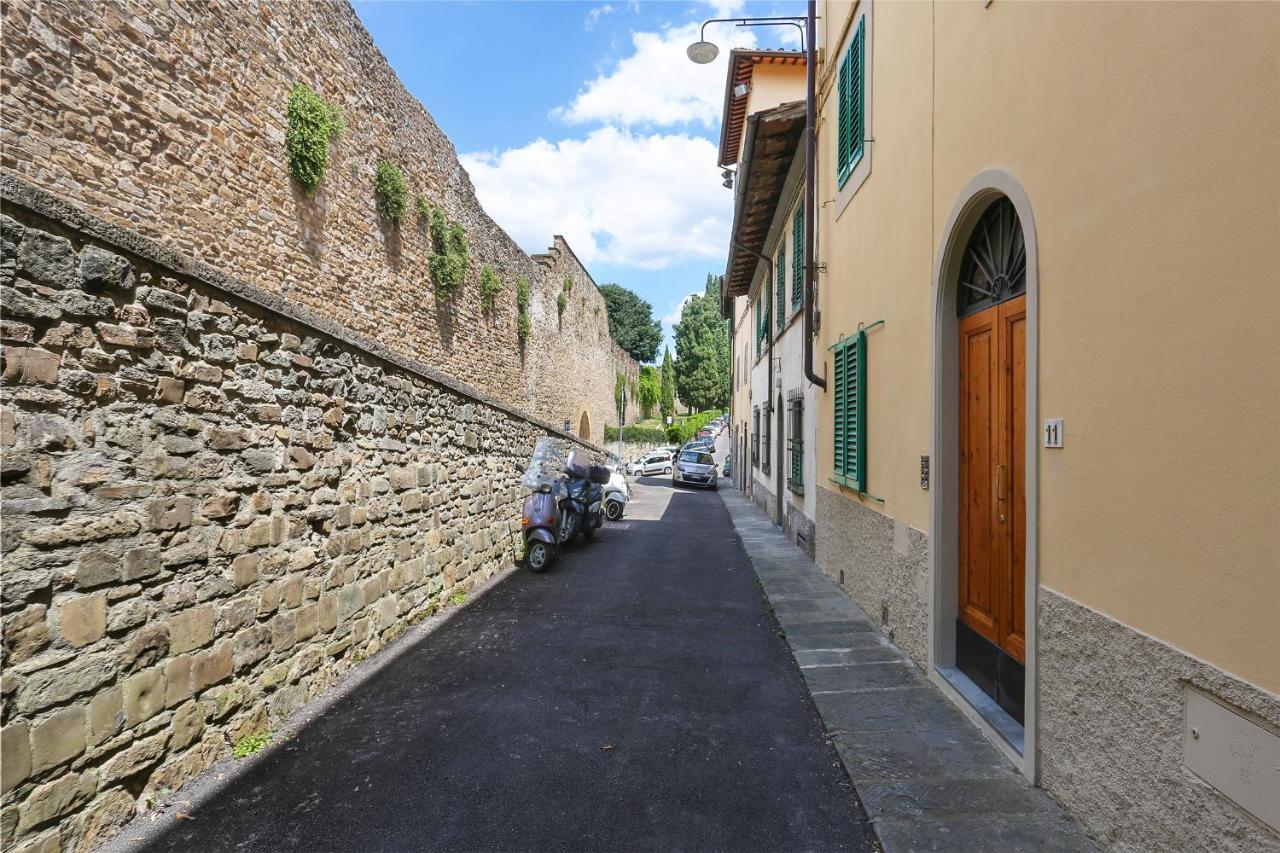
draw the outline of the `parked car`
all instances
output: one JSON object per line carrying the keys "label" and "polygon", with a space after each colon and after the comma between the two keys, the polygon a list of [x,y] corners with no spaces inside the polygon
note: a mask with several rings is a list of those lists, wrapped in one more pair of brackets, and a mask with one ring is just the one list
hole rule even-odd
{"label": "parked car", "polygon": [[636,476],[644,476],[671,473],[672,469],[672,454],[665,451],[654,451],[635,461],[629,467],[629,473]]}
{"label": "parked car", "polygon": [[714,458],[710,452],[692,449],[688,449],[681,452],[676,462],[672,477],[672,486],[695,485],[715,490],[718,489],[718,475]]}

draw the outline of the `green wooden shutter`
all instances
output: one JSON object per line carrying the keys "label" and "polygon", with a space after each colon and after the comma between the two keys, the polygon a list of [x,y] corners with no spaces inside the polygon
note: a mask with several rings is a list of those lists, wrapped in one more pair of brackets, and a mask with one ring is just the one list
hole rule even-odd
{"label": "green wooden shutter", "polygon": [[834,349],[834,465],[833,480],[862,493],[866,490],[866,448],[865,444],[866,418],[865,388],[866,382],[866,332],[860,331],[853,336],[840,342]]}
{"label": "green wooden shutter", "polygon": [[758,358],[761,351],[762,323],[762,303],[758,297],[755,304],[755,319],[756,323],[755,346],[755,353]]}
{"label": "green wooden shutter", "polygon": [[775,267],[777,271],[777,281],[776,285],[777,293],[777,327],[780,332],[785,325],[786,315],[785,307],[786,303],[785,298],[786,290],[785,286],[786,274],[786,252],[785,239],[780,243],[775,262]]}
{"label": "green wooden shutter", "polygon": [[804,229],[804,206],[800,205],[797,209],[793,219],[792,240],[792,307],[797,308],[801,305],[803,298],[803,291],[804,255],[803,251]]}
{"label": "green wooden shutter", "polygon": [[861,19],[838,70],[837,83],[838,107],[837,138],[837,171],[838,187],[842,189],[862,155],[865,133],[864,105],[865,101],[865,19]]}

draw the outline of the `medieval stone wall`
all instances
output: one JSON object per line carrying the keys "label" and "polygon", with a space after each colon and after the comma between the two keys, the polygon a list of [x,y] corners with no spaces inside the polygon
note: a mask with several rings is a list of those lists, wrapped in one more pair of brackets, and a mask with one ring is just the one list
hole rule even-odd
{"label": "medieval stone wall", "polygon": [[152,793],[178,787],[247,736],[272,728],[343,673],[449,599],[512,561],[521,494],[516,467],[549,426],[283,300],[72,208],[8,176],[0,180],[4,357],[0,366],[0,458],[2,462],[3,760],[0,842],[7,849],[88,849],[126,822]]}
{"label": "medieval stone wall", "polygon": [[[234,2],[115,0],[94,3],[90,15],[83,0],[13,0],[4,4],[1,167],[94,213],[201,261],[231,269],[252,284],[431,365],[450,376],[557,424],[589,414],[593,439],[600,442],[611,412],[616,371],[634,373],[636,364],[609,341],[602,299],[561,238],[541,262],[530,258],[483,211],[452,144],[423,107],[404,89],[347,2]],[[471,250],[465,285],[454,299],[437,299],[427,263],[433,248],[425,224],[411,208],[398,227],[377,214],[373,170],[382,161],[398,163],[408,186],[410,203],[419,196],[466,228]],[[345,114],[347,129],[330,147],[330,163],[320,188],[310,196],[290,176],[284,148],[287,94],[296,83],[306,83]],[[516,333],[515,282],[528,276],[533,304],[531,335],[522,347]],[[486,264],[495,270],[505,287],[492,312],[482,309],[477,281]],[[562,318],[555,306],[566,276],[577,282]]]}

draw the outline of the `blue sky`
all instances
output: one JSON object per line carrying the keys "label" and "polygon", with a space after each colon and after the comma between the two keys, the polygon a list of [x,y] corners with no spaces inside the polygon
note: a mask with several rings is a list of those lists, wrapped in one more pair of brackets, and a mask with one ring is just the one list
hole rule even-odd
{"label": "blue sky", "polygon": [[683,56],[703,19],[736,15],[803,14],[801,2],[718,0],[711,2],[401,2],[355,0],[356,11],[402,81],[452,139],[486,209],[528,252],[543,251],[554,233],[563,233],[599,284],[615,281],[639,293],[663,320],[668,342],[682,300],[703,288],[707,272],[723,273],[731,215],[731,192],[722,187],[716,156],[725,71],[724,56],[729,46],[797,47],[793,29],[708,28],[708,37],[722,46],[722,57],[710,66],[696,66]]}

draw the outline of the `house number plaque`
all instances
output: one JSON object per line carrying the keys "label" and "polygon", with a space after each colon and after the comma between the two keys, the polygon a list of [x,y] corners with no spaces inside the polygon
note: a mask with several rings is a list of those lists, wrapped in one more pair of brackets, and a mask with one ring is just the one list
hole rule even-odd
{"label": "house number plaque", "polygon": [[1057,418],[1055,419],[1046,419],[1044,422],[1044,448],[1063,448],[1063,419]]}

